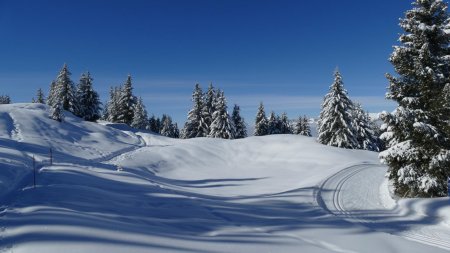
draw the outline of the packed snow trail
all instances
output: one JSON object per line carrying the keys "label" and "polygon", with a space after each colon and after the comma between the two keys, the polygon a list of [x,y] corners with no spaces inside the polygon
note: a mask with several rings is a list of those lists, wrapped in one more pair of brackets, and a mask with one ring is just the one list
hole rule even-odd
{"label": "packed snow trail", "polygon": [[[436,217],[432,217],[420,211],[420,205],[416,203],[416,207],[409,205],[398,205],[387,208],[386,198],[390,197],[380,192],[380,188],[384,186],[386,170],[385,166],[373,164],[361,164],[350,166],[342,170],[325,180],[319,188],[317,196],[317,202],[326,210],[337,216],[339,216],[351,221],[361,223],[377,231],[383,231],[409,239],[448,250],[450,250],[450,233],[448,227],[432,223],[438,223],[440,218]],[[412,199],[407,201],[414,203],[416,200]],[[425,220],[428,226],[422,224]]]}

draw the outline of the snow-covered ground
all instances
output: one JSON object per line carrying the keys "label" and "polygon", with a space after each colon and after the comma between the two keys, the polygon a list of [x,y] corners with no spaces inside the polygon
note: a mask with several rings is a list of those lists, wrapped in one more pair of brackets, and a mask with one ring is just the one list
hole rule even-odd
{"label": "snow-covered ground", "polygon": [[[47,118],[47,106],[35,104],[0,105],[0,252],[250,252],[444,252],[450,249],[450,202],[449,198],[403,200],[396,202],[389,197],[384,176],[386,168],[378,163],[377,153],[372,152],[338,149],[317,144],[313,138],[290,135],[278,135],[232,140],[202,138],[186,140],[171,139],[149,133],[137,132],[123,125],[84,122],[68,114],[62,124]],[[33,187],[33,155],[37,169],[36,188]],[[49,160],[50,147],[53,154],[53,165]]]}

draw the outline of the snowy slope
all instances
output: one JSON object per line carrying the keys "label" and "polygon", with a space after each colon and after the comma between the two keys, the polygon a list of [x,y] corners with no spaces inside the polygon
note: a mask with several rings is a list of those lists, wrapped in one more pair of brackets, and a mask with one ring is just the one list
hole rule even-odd
{"label": "snowy slope", "polygon": [[[81,121],[69,114],[63,124],[47,119],[47,106],[31,104],[0,106],[0,186],[2,190],[0,217],[0,252],[254,252],[442,252],[446,250],[403,236],[408,227],[393,227],[394,231],[368,225],[367,218],[344,215],[340,212],[355,211],[368,214],[394,207],[401,215],[405,209],[413,213],[390,218],[394,223],[418,220],[412,230],[424,229],[439,222],[439,228],[449,226],[443,199],[433,200],[410,200],[424,208],[429,207],[435,210],[428,213],[410,207],[408,201],[396,206],[394,200],[382,200],[382,205],[371,205],[378,200],[364,202],[351,200],[361,199],[359,192],[366,192],[365,198],[375,199],[379,194],[385,168],[379,165],[376,152],[338,149],[317,144],[313,138],[288,135],[253,137],[240,140],[226,140],[202,138],[186,140],[171,139],[149,133],[139,133],[120,125],[107,126]],[[37,188],[30,187],[32,180],[30,156],[38,157]],[[365,175],[351,178],[342,173],[353,168],[364,168]],[[336,195],[342,196],[343,208],[335,211],[332,204]],[[49,145],[55,150],[54,164],[50,165],[47,159]],[[362,177],[366,180],[351,180]]]}

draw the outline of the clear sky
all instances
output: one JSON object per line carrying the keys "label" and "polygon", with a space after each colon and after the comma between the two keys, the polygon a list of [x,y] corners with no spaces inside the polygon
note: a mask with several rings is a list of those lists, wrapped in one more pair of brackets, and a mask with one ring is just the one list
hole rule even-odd
{"label": "clear sky", "polygon": [[14,102],[29,102],[39,87],[47,93],[50,83],[56,76],[64,63],[68,64],[74,82],[78,82],[80,76],[83,71],[89,70],[94,78],[94,87],[100,94],[102,101],[106,100],[110,86],[122,84],[130,73],[134,79],[135,94],[143,97],[150,115],[170,114],[181,126],[191,105],[191,93],[197,81],[205,90],[210,82],[224,90],[231,110],[234,103],[239,104],[247,122],[252,124],[260,101],[264,102],[267,114],[272,110],[279,113],[286,111],[291,118],[305,114],[314,117],[318,115],[323,96],[332,82],[334,70],[338,65],[344,79],[344,84],[351,98],[362,103],[364,108],[370,112],[394,109],[394,104],[383,99],[388,83],[383,74],[393,71],[388,59],[400,31],[398,21],[411,6],[410,1],[386,0],[371,1],[351,0],[336,1],[332,0],[312,1],[294,0],[154,0],[129,0],[125,1],[101,0],[0,0],[0,94],[9,94]]}

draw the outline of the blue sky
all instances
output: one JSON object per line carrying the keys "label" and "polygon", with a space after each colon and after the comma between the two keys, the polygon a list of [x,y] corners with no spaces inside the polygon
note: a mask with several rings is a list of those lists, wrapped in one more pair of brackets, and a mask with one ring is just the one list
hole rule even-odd
{"label": "blue sky", "polygon": [[179,124],[183,124],[191,104],[190,100],[193,87],[198,81],[205,90],[210,82],[224,90],[228,100],[230,112],[234,103],[240,104],[245,120],[252,125],[260,101],[264,102],[267,114],[272,110],[279,113],[286,111],[291,119],[300,115],[318,116],[323,96],[333,80],[333,71],[338,65],[344,78],[344,83],[352,99],[361,102],[366,110],[373,112],[394,109],[394,104],[383,99],[388,83],[383,74],[394,71],[387,59],[401,31],[397,22],[411,6],[409,1],[380,0],[376,1],[344,0],[340,1],[262,0],[178,0],[143,1],[82,0],[76,1],[58,0],[0,0],[0,94],[9,94],[15,102],[29,102],[39,87],[47,91],[50,83],[56,76],[63,63],[67,63],[72,73],[72,79],[77,82],[82,72],[88,70],[93,74],[95,88],[105,101],[110,86],[122,84],[129,73],[134,77],[135,95],[142,96],[150,114],[160,115],[166,113],[172,116]]}

